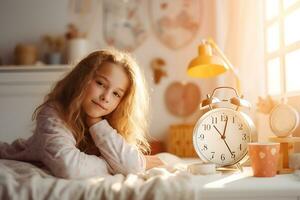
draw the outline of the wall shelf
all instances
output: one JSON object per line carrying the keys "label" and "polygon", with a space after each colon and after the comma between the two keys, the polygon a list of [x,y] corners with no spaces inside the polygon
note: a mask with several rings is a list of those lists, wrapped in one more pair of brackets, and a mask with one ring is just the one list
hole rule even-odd
{"label": "wall shelf", "polygon": [[5,72],[40,72],[55,71],[53,72],[60,71],[66,71],[72,68],[71,67],[70,65],[2,65],[4,66],[0,66],[0,73]]}

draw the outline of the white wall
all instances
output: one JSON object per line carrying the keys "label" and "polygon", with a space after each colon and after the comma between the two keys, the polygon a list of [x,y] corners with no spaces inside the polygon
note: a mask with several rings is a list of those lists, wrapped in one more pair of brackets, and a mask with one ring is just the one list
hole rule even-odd
{"label": "white wall", "polygon": [[41,38],[43,35],[48,33],[53,34],[63,34],[65,31],[68,18],[66,10],[67,6],[67,0],[26,0],[22,1],[16,0],[0,0],[0,25],[1,29],[0,34],[0,55],[2,60],[4,64],[13,63],[13,57],[12,57],[15,45],[18,43],[32,43],[36,44],[40,43]]}
{"label": "white wall", "polygon": [[[145,6],[141,9],[145,9],[144,22],[148,29],[148,36],[144,43],[133,52],[137,59],[140,65],[144,68],[151,91],[151,121],[150,132],[153,136],[162,137],[164,136],[170,124],[181,123],[184,121],[190,122],[196,119],[197,113],[188,119],[183,119],[172,116],[166,109],[164,102],[164,93],[167,86],[173,81],[191,81],[195,82],[200,86],[201,92],[203,97],[215,87],[215,79],[205,80],[193,80],[188,77],[185,71],[188,63],[197,53],[197,46],[203,37],[213,36],[214,31],[213,22],[215,18],[213,10],[214,6],[214,1],[202,1],[201,10],[200,29],[196,38],[193,42],[181,49],[177,50],[171,50],[164,46],[155,36],[150,27],[148,11]],[[0,7],[0,23],[1,27],[0,36],[0,54],[5,64],[13,62],[13,49],[17,43],[26,42],[39,43],[41,36],[48,33],[53,34],[63,34],[66,30],[66,26],[69,22],[69,18],[67,14],[68,0],[11,0],[7,1],[1,0]],[[163,79],[159,85],[155,85],[152,80],[152,73],[149,63],[155,57],[162,57],[167,62],[166,69],[168,77]],[[106,46],[102,36],[101,17],[101,10],[99,12],[92,29],[93,31],[89,36],[94,44],[100,47]]]}
{"label": "white wall", "polygon": [[[217,78],[219,79],[193,80],[188,77],[185,72],[188,61],[197,54],[197,46],[203,37],[211,36],[218,39],[218,43],[221,48],[225,47],[224,36],[225,24],[221,23],[226,15],[223,11],[227,1],[201,0],[202,6],[200,24],[200,29],[197,36],[190,44],[179,50],[170,50],[159,41],[154,34],[150,26],[149,16],[145,1],[142,9],[145,14],[143,19],[148,31],[147,32],[148,36],[144,43],[133,52],[139,63],[144,69],[149,86],[151,90],[151,115],[150,132],[153,136],[160,137],[164,136],[170,124],[186,122],[190,122],[197,119],[197,113],[187,119],[182,119],[171,115],[166,109],[164,102],[164,93],[167,86],[173,81],[195,81],[200,87],[203,98],[208,93],[216,86],[216,82],[221,85],[227,82],[230,77],[228,73]],[[63,34],[69,21],[67,0],[0,0],[0,55],[5,64],[13,63],[13,51],[16,44],[21,42],[40,43],[41,36],[48,33],[53,34]],[[258,95],[265,96],[263,74],[263,66],[254,62],[252,53],[251,60],[244,59],[240,64],[246,67],[241,67],[240,75],[242,79],[242,88],[246,98],[250,98],[251,102],[255,107]],[[154,84],[152,78],[152,73],[149,63],[155,57],[162,57],[167,62],[166,69],[168,77],[163,79],[159,85]],[[100,48],[106,46],[102,34],[102,25],[101,8],[97,13],[92,30],[89,37],[95,46]],[[268,116],[259,113],[254,120],[258,126],[258,134],[265,139],[272,134],[268,126]],[[240,66],[238,60],[230,49],[226,48],[225,53],[235,66]],[[299,97],[293,97],[288,101],[300,111]],[[300,127],[295,131],[295,135],[300,136]],[[249,30],[257,31],[257,27],[253,27]],[[253,20],[252,14],[248,16]],[[29,119],[32,114],[28,114]],[[254,39],[252,34],[251,41]],[[300,144],[298,149],[300,150]],[[246,15],[246,13],[241,14]]]}

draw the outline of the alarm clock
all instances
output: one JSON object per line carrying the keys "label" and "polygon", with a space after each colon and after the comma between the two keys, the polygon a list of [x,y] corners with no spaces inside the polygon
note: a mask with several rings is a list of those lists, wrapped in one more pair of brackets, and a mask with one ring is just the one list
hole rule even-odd
{"label": "alarm clock", "polygon": [[[194,127],[193,136],[193,144],[196,152],[202,161],[216,164],[217,167],[222,167],[235,165],[240,168],[240,164],[247,160],[248,148],[247,144],[251,141],[251,135],[255,133],[255,127],[253,122],[249,116],[238,109],[241,107],[245,107],[250,108],[250,104],[240,96],[239,96],[234,88],[230,87],[216,87],[213,91],[211,96],[207,94],[207,99],[203,100],[201,105],[201,109],[209,108],[207,112],[201,116]],[[229,89],[234,91],[235,96],[229,99],[222,100],[218,100],[214,95],[216,91],[223,89]],[[215,105],[223,102],[230,105],[226,107],[223,103],[222,106]]]}
{"label": "alarm clock", "polygon": [[286,137],[292,134],[292,133],[297,127],[299,123],[299,115],[297,111],[291,106],[285,103],[280,103],[271,110],[269,117],[269,124],[272,131],[277,137]]}

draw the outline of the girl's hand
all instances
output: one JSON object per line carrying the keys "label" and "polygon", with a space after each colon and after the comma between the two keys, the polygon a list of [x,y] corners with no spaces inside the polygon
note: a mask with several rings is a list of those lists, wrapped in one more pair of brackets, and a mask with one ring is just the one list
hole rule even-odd
{"label": "girl's hand", "polygon": [[92,118],[88,116],[86,116],[86,123],[88,127],[90,127],[95,124],[101,121],[102,120],[101,116],[100,118]]}
{"label": "girl's hand", "polygon": [[159,157],[155,156],[145,156],[146,160],[146,170],[156,167],[161,167],[165,165],[161,160]]}

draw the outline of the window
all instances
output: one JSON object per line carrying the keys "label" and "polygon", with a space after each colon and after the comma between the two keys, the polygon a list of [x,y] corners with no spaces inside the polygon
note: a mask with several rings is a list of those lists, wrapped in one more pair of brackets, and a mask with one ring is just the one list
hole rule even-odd
{"label": "window", "polygon": [[264,0],[264,14],[265,60],[267,85],[266,86],[268,94],[276,96],[277,95],[285,95],[300,94],[300,0]]}

